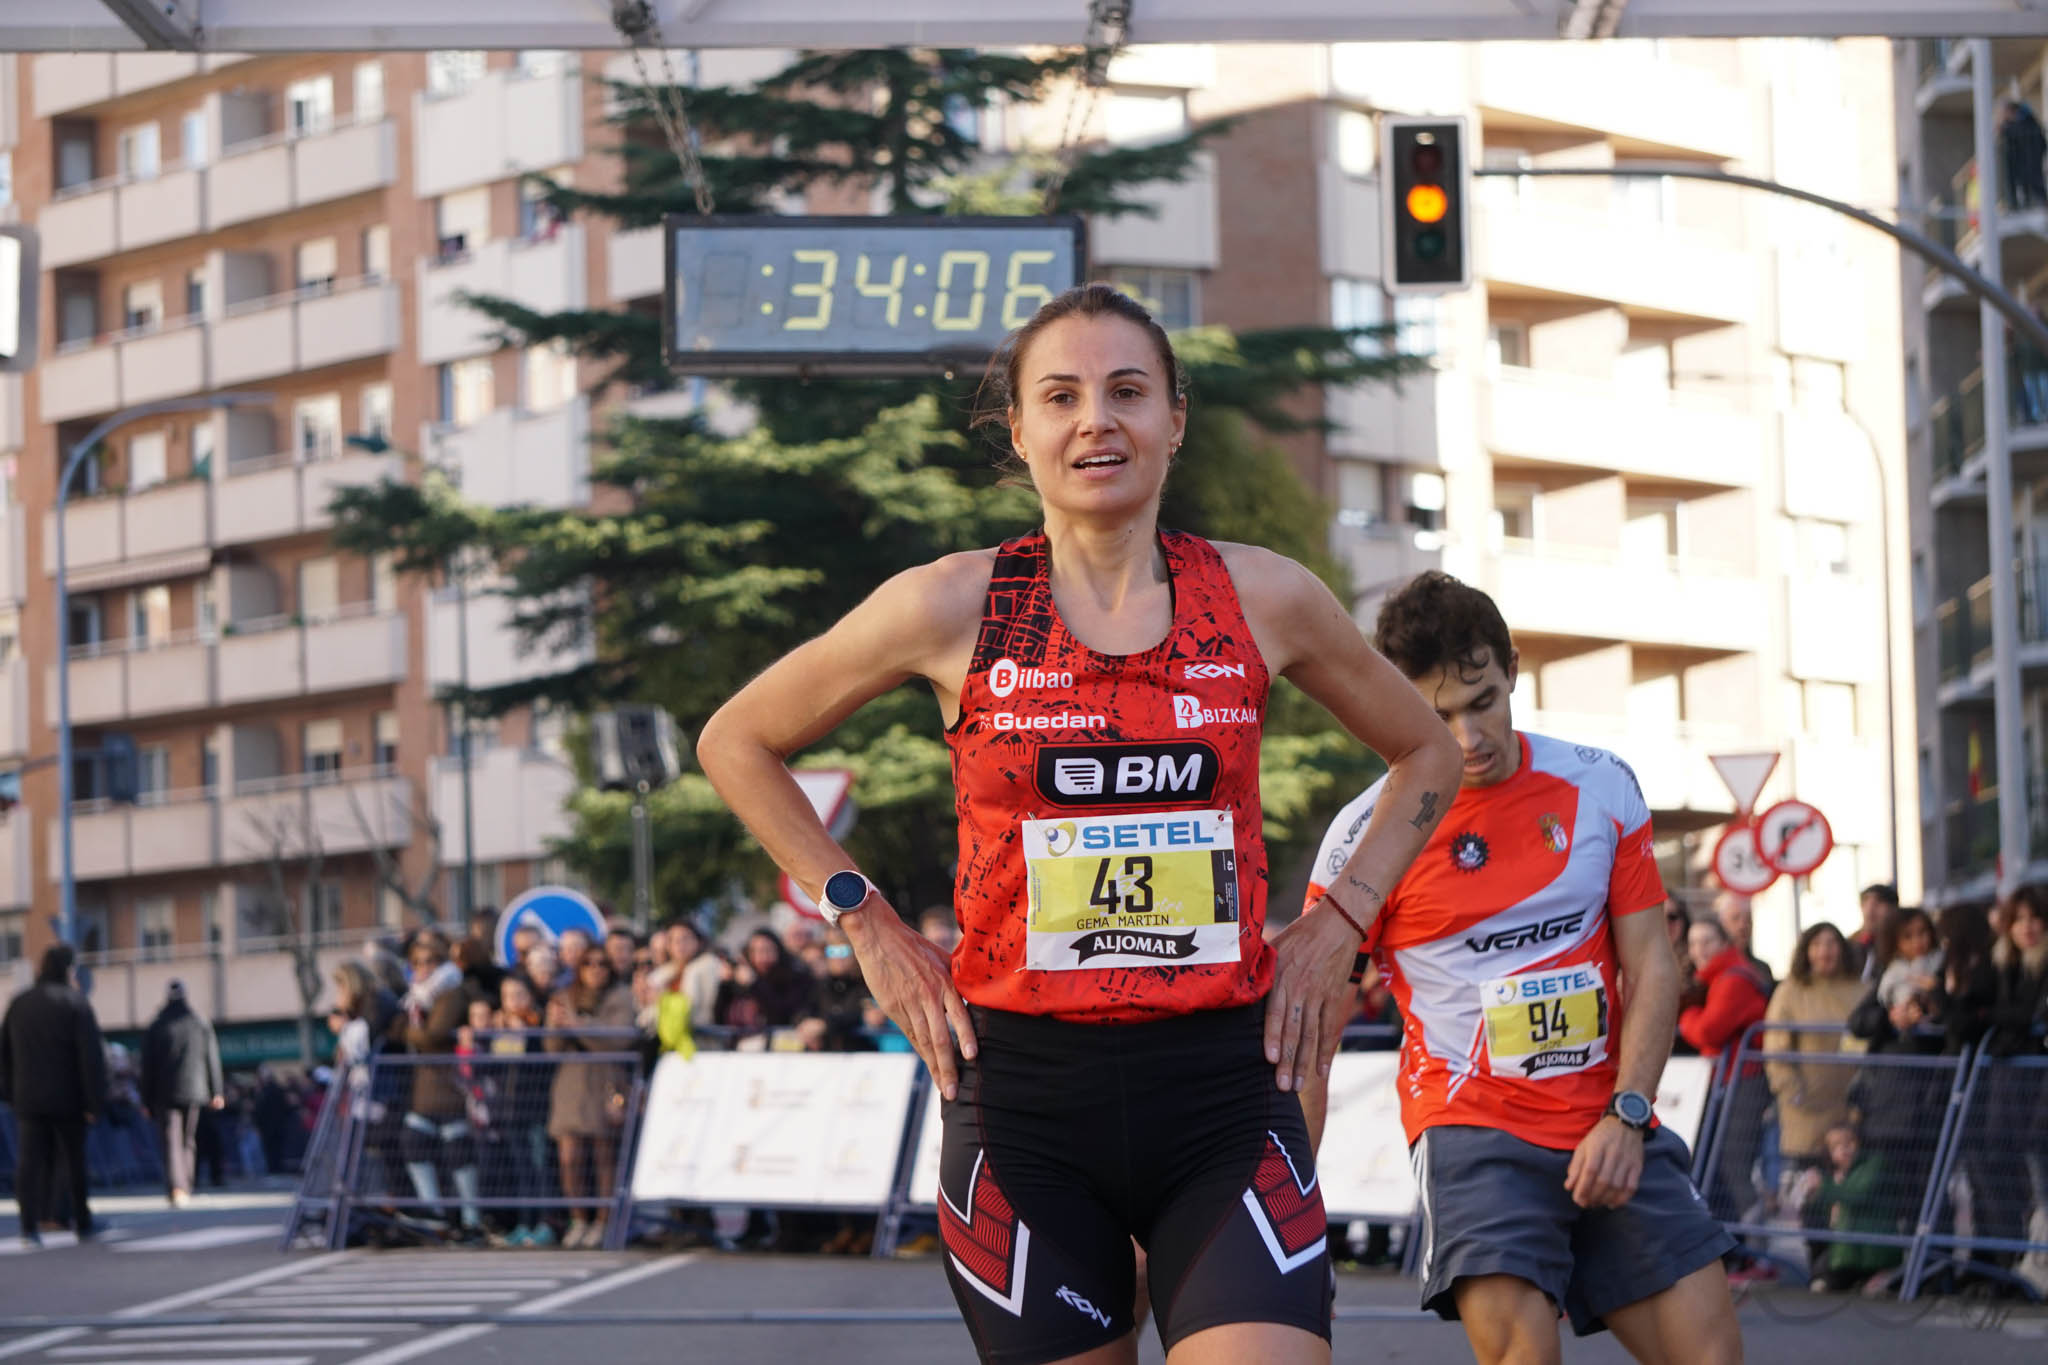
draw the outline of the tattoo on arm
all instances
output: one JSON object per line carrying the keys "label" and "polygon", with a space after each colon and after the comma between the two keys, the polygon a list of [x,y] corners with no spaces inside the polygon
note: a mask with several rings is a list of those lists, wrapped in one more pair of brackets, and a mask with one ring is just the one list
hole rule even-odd
{"label": "tattoo on arm", "polygon": [[1433,824],[1439,797],[1436,792],[1424,792],[1420,799],[1420,808],[1410,825],[1419,830],[1426,830]]}
{"label": "tattoo on arm", "polygon": [[1356,891],[1368,898],[1376,905],[1384,905],[1385,896],[1374,886],[1353,874],[1347,873],[1345,879],[1348,888]]}

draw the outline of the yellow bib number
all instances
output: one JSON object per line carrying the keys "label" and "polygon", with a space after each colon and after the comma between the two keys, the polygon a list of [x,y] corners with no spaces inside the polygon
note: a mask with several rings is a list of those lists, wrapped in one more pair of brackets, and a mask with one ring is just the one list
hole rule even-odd
{"label": "yellow bib number", "polygon": [[1238,961],[1238,892],[1233,821],[1230,811],[1191,811],[1021,822],[1028,877],[1026,967],[1038,970],[1073,970],[1207,964]]}
{"label": "yellow bib number", "polygon": [[1609,1019],[1608,993],[1598,968],[1591,964],[1545,971],[1535,971],[1488,981],[1481,988],[1488,1051],[1492,1073],[1528,1079],[1579,1072],[1606,1060]]}

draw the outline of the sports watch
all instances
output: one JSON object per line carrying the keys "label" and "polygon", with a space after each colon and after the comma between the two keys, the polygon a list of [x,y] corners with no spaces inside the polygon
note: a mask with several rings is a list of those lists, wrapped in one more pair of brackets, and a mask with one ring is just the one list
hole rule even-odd
{"label": "sports watch", "polygon": [[1651,1100],[1639,1092],[1629,1091],[1617,1091],[1612,1096],[1604,1112],[1619,1119],[1624,1126],[1639,1133],[1646,1131],[1653,1117],[1653,1106]]}
{"label": "sports watch", "polygon": [[842,915],[860,909],[874,892],[874,885],[858,871],[849,869],[832,874],[825,882],[819,908],[821,914],[828,924],[836,924]]}

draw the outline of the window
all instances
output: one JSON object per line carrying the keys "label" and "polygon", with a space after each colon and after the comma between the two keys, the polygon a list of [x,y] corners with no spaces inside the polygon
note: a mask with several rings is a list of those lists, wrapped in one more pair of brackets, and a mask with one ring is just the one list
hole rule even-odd
{"label": "window", "polygon": [[1487,360],[1490,369],[1497,369],[1504,366],[1525,367],[1529,365],[1529,341],[1527,325],[1517,322],[1502,321],[1489,323]]}
{"label": "window", "polygon": [[1850,574],[1852,569],[1849,530],[1846,524],[1830,521],[1804,520],[1799,523],[1799,541],[1802,561],[1809,572],[1842,576]]}
{"label": "window", "polygon": [[340,606],[338,558],[330,555],[311,558],[302,562],[298,570],[298,615],[308,622],[330,619],[337,614]]}
{"label": "window", "polygon": [[1671,390],[1673,377],[1672,351],[1668,341],[1660,338],[1629,338],[1624,344],[1614,363],[1614,377],[1621,386],[1640,392],[1662,393]]}
{"label": "window", "polygon": [[332,76],[322,76],[291,82],[286,91],[286,129],[294,138],[327,132],[332,128],[334,105]]}
{"label": "window", "polygon": [[103,622],[100,602],[97,598],[74,595],[69,599],[68,643],[74,648],[97,646],[103,640]]}
{"label": "window", "polygon": [[135,126],[121,131],[117,136],[117,172],[123,180],[144,180],[156,177],[160,170],[160,127],[154,122]]}
{"label": "window", "polygon": [[[1489,169],[1503,169],[1524,170],[1532,167],[1533,159],[1526,149],[1491,144],[1483,150],[1482,165]],[[1511,179],[1490,177],[1483,181],[1488,199],[1505,202],[1511,205],[1519,202],[1530,194],[1532,182],[1527,176]]]}
{"label": "window", "polygon": [[219,628],[217,595],[213,577],[205,576],[196,581],[194,589],[194,616],[198,631],[201,635],[212,636]]}
{"label": "window", "polygon": [[341,405],[339,394],[329,394],[298,401],[294,408],[294,428],[297,434],[297,451],[301,461],[314,461],[334,458],[341,450],[342,434]]}
{"label": "window", "polygon": [[529,412],[547,411],[566,405],[575,398],[577,390],[576,361],[564,344],[558,341],[526,348],[522,355],[522,385],[521,408]]}
{"label": "window", "polygon": [[439,197],[434,204],[438,255],[444,262],[461,258],[489,239],[490,209],[488,188],[477,188]]}
{"label": "window", "polygon": [[473,894],[470,904],[475,909],[495,908],[503,903],[503,865],[494,863],[475,866],[474,873]]}
{"label": "window", "polygon": [[167,744],[140,746],[137,751],[137,791],[139,804],[153,804],[160,801],[171,788],[170,777],[170,749]]}
{"label": "window", "polygon": [[385,115],[385,93],[383,68],[380,60],[371,60],[357,63],[353,71],[353,119],[358,122],[380,119]]}
{"label": "window", "polygon": [[331,781],[340,771],[342,764],[342,726],[340,720],[330,718],[305,723],[302,727],[303,772]]}
{"label": "window", "polygon": [[1377,149],[1377,132],[1371,115],[1360,111],[1347,109],[1338,111],[1335,121],[1335,136],[1337,159],[1341,170],[1348,175],[1361,177],[1371,175],[1376,167]]}
{"label": "window", "polygon": [[200,893],[200,917],[207,945],[217,947],[223,943],[223,926],[221,918],[219,896],[216,890],[209,888]]}
{"label": "window", "polygon": [[64,344],[89,342],[97,336],[98,294],[90,285],[60,286],[59,343]]}
{"label": "window", "polygon": [[217,735],[209,734],[202,745],[202,764],[201,785],[204,790],[211,792],[218,786],[220,778],[220,743]]}
{"label": "window", "polygon": [[1338,511],[1339,524],[1361,528],[1373,526],[1386,520],[1385,466],[1377,462],[1345,459],[1336,462]]}
{"label": "window", "polygon": [[141,648],[164,641],[170,635],[170,591],[168,585],[159,584],[132,590],[130,594],[131,619],[130,633],[134,647]]}
{"label": "window", "polygon": [[57,190],[63,190],[89,184],[95,179],[95,142],[92,128],[75,126],[61,127],[57,133]]}
{"label": "window", "polygon": [[10,963],[22,960],[24,951],[24,935],[27,916],[26,911],[0,915],[0,963]]}
{"label": "window", "polygon": [[481,50],[436,50],[427,54],[428,93],[430,97],[446,97],[461,93],[483,78],[485,67],[485,52]]}
{"label": "window", "polygon": [[163,293],[160,282],[152,280],[127,285],[123,291],[123,328],[131,331],[153,329],[161,325],[164,316]]}
{"label": "window", "polygon": [[144,961],[160,961],[170,957],[175,938],[175,902],[171,897],[139,897],[134,903],[138,953]]}
{"label": "window", "polygon": [[1508,540],[1528,541],[1537,539],[1537,506],[1542,492],[1539,485],[1496,482],[1493,495],[1492,531],[1497,543]]}
{"label": "window", "polygon": [[1680,529],[1681,505],[1677,499],[1634,496],[1628,496],[1625,503],[1625,522],[1622,534],[1623,557],[1661,563],[1681,553]]}
{"label": "window", "polygon": [[377,224],[363,230],[361,243],[362,273],[365,279],[374,281],[388,278],[390,273],[390,242],[388,225]]}
{"label": "window", "polygon": [[322,881],[308,886],[305,900],[310,932],[317,938],[331,938],[339,935],[343,927],[343,898],[341,884],[330,881]]}
{"label": "window", "polygon": [[[1408,486],[1405,512],[1408,522],[1420,531],[1442,531],[1447,503],[1447,485],[1443,474],[1427,470],[1411,470],[1406,478]],[[1423,544],[1418,537],[1418,547]]]}
{"label": "window", "polygon": [[1106,138],[1111,144],[1124,145],[1160,142],[1183,135],[1188,125],[1185,97],[1181,92],[1140,92],[1122,91],[1109,94],[1103,102],[1103,125]]}
{"label": "window", "polygon": [[[526,241],[544,240],[550,238],[560,226],[561,218],[547,198],[548,186],[537,181],[522,180],[519,185],[519,237]],[[557,183],[566,183],[567,171],[557,171],[550,177]]]}
{"label": "window", "polygon": [[374,611],[385,612],[395,610],[397,606],[397,573],[390,553],[381,553],[371,557],[370,601]]}
{"label": "window", "polygon": [[325,293],[332,290],[337,274],[337,250],[336,239],[330,236],[308,240],[299,244],[295,251],[295,280],[297,288],[303,292]]}
{"label": "window", "polygon": [[187,168],[203,167],[211,160],[206,112],[202,109],[189,111],[183,115],[180,124],[182,164]]}
{"label": "window", "polygon": [[393,395],[391,386],[387,383],[364,385],[359,400],[359,431],[363,436],[384,438],[388,443],[393,431]]}
{"label": "window", "polygon": [[128,448],[128,492],[134,493],[162,484],[167,476],[167,434],[161,430],[135,436],[130,440]]}
{"label": "window", "polygon": [[[1613,179],[1613,191],[1620,216],[1637,225],[1655,228],[1669,223],[1673,216],[1673,182],[1667,177],[1650,178],[1627,176]],[[1629,162],[1622,160],[1617,162],[1618,167],[1628,167]]]}
{"label": "window", "polygon": [[1198,322],[1196,274],[1187,270],[1120,267],[1111,272],[1112,282],[1145,306],[1167,331],[1186,330]]}
{"label": "window", "polygon": [[81,955],[105,953],[109,948],[111,937],[108,927],[108,913],[104,904],[79,905],[77,917],[77,947]]}
{"label": "window", "polygon": [[201,318],[206,314],[207,278],[205,268],[195,268],[187,273],[185,288],[185,314],[191,318]]}
{"label": "window", "polygon": [[13,168],[11,151],[0,151],[0,207],[5,207],[13,202]]}
{"label": "window", "polygon": [[520,50],[517,55],[517,70],[522,76],[533,77],[559,75],[567,69],[569,58],[568,51],[555,49]]}
{"label": "window", "polygon": [[202,478],[210,476],[216,448],[216,425],[211,419],[194,424],[191,429],[190,440],[192,472],[194,476]]}
{"label": "window", "polygon": [[407,907],[403,895],[387,884],[379,887],[377,907],[379,928],[396,929],[404,927],[407,916]]}
{"label": "window", "polygon": [[374,746],[373,763],[380,768],[395,767],[398,757],[399,735],[399,721],[397,712],[388,710],[376,713],[374,721]]}
{"label": "window", "polygon": [[[1331,326],[1343,330],[1384,326],[1388,321],[1386,296],[1377,281],[1348,277],[1333,277],[1331,281]],[[1371,338],[1361,338],[1352,344],[1361,355],[1380,355],[1386,352],[1385,341]]]}
{"label": "window", "polygon": [[489,357],[478,357],[444,364],[440,370],[441,419],[444,423],[459,427],[472,425],[495,408],[493,364]]}

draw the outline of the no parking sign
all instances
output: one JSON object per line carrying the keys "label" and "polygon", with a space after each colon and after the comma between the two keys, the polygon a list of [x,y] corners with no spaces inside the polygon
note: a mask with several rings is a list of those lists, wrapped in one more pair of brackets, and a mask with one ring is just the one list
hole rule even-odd
{"label": "no parking sign", "polygon": [[603,915],[586,895],[567,887],[545,885],[530,889],[511,901],[502,912],[494,937],[496,957],[501,966],[512,966],[512,940],[517,929],[523,926],[537,928],[548,942],[555,943],[568,929],[579,929],[589,935],[593,943],[602,943],[606,934],[606,923]]}

